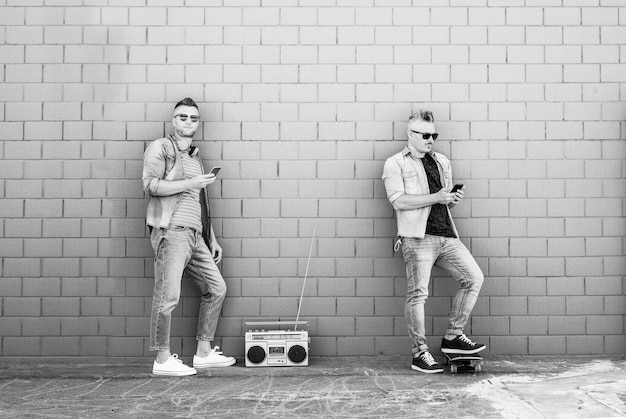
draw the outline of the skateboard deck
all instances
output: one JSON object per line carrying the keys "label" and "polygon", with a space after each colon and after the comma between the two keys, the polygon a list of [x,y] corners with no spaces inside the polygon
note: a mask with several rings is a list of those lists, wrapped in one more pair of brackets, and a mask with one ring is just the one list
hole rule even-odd
{"label": "skateboard deck", "polygon": [[482,372],[482,366],[483,358],[476,354],[467,355],[469,354],[451,353],[444,353],[444,357],[446,362],[450,367],[450,372],[453,374],[463,371],[470,371],[478,373]]}

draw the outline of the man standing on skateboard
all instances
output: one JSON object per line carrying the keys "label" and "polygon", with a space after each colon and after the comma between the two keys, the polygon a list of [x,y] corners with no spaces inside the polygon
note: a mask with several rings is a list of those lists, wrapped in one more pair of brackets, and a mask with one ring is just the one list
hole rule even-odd
{"label": "man standing on skateboard", "polygon": [[405,309],[409,335],[412,341],[412,369],[426,373],[441,373],[443,369],[429,352],[426,340],[424,305],[427,298],[432,267],[437,266],[443,269],[459,282],[460,287],[453,301],[446,333],[442,340],[441,349],[443,353],[475,354],[485,349],[485,345],[474,342],[465,335],[463,330],[476,301],[484,279],[482,272],[472,255],[460,240],[449,209],[463,200],[463,187],[453,192],[451,165],[447,157],[432,150],[437,136],[432,112],[422,109],[408,117],[408,143],[403,150],[387,159],[385,163],[382,177],[389,200],[396,212],[399,239],[396,243],[396,250],[401,246],[405,262],[408,282]]}

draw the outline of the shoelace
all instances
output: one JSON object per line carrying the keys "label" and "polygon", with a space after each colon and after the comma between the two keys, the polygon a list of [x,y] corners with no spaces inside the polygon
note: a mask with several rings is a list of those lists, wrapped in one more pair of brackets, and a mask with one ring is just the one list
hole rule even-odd
{"label": "shoelace", "polygon": [[172,354],[171,357],[175,362],[182,363],[182,360],[178,359],[178,355],[176,354]]}
{"label": "shoelace", "polygon": [[424,352],[421,356],[424,362],[430,366],[431,366],[437,363],[436,362],[433,357],[429,352]]}
{"label": "shoelace", "polygon": [[472,346],[476,346],[476,343],[470,340],[466,335],[462,334],[463,335],[460,335],[459,339],[468,344]]}

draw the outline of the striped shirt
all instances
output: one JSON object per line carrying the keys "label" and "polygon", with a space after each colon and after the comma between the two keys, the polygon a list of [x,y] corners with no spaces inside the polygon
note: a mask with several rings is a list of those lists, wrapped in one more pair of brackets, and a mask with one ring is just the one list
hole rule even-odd
{"label": "striped shirt", "polygon": [[[171,219],[170,226],[187,227],[197,230],[198,232],[202,232],[201,212],[200,201],[200,189],[191,189],[183,192],[181,199]],[[201,174],[202,174],[201,167],[197,159],[190,156],[184,151],[181,155],[185,180]]]}

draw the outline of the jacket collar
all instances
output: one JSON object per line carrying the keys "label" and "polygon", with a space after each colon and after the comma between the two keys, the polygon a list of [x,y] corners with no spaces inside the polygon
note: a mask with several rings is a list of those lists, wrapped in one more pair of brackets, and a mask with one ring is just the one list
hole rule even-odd
{"label": "jacket collar", "polygon": [[[410,155],[414,158],[417,159],[422,157],[418,157],[417,152],[411,145],[407,144],[404,148],[402,152],[404,156]],[[431,150],[431,151],[426,154],[430,154],[434,159],[435,155],[435,152]]]}

